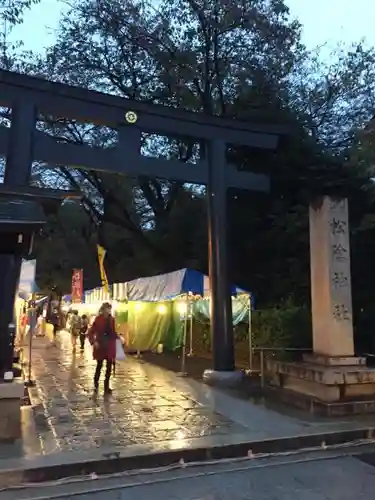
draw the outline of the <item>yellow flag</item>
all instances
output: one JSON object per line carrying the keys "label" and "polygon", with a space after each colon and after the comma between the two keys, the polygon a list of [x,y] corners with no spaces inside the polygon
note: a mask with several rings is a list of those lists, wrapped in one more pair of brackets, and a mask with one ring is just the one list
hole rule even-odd
{"label": "yellow flag", "polygon": [[106,253],[106,251],[102,246],[98,245],[97,244],[98,257],[100,272],[102,285],[106,293],[109,293],[109,286],[104,266],[104,261]]}

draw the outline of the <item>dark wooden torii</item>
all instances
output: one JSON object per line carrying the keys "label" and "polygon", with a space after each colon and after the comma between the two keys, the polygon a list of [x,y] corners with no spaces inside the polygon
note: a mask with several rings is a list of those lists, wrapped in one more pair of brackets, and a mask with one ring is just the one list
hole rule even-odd
{"label": "dark wooden torii", "polygon": [[[226,191],[231,187],[248,190],[268,192],[270,180],[266,176],[237,170],[235,166],[226,163],[227,144],[270,150],[276,150],[281,136],[288,133],[287,127],[258,123],[251,123],[216,117],[132,100],[6,71],[0,71],[0,106],[12,108],[10,128],[0,126],[0,154],[6,158],[6,168],[3,188],[15,196],[21,192],[25,197],[31,194],[29,184],[32,161],[41,161],[52,167],[61,165],[90,170],[179,181],[207,185],[208,200],[209,270],[212,297],[211,328],[213,343],[213,370],[217,372],[231,372],[235,370],[231,296],[231,281],[228,276],[227,249],[227,224]],[[104,148],[60,142],[56,139],[36,129],[36,123],[40,116],[71,119],[83,122],[107,126],[117,130],[118,140],[114,147]],[[175,137],[188,138],[205,145],[205,156],[194,164],[180,161],[148,157],[141,154],[141,132]],[[3,298],[8,294],[12,294],[14,299],[17,284],[12,276],[0,283],[0,307],[10,301]],[[4,327],[13,312],[7,311],[5,320],[0,326],[0,352],[9,339]],[[3,268],[11,262],[12,256],[2,256],[0,262],[0,274],[7,276]],[[42,191],[34,188],[33,196],[43,196]]]}

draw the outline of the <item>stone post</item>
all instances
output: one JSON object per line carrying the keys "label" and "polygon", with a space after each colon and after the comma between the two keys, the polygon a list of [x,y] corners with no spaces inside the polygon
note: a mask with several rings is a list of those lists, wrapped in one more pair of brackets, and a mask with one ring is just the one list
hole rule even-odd
{"label": "stone post", "polygon": [[272,384],[282,388],[281,397],[293,404],[328,416],[375,412],[375,370],[366,366],[366,358],[356,357],[354,351],[351,289],[349,224],[348,215],[348,203],[346,199],[337,199],[325,196],[310,204],[310,251],[313,345],[313,354],[303,356],[303,362],[293,362],[274,360],[267,361],[267,368],[273,375]]}
{"label": "stone post", "polygon": [[330,358],[346,358],[341,361],[346,364],[350,364],[347,359],[354,356],[350,262],[350,250],[348,208],[347,199],[337,199],[326,196],[311,204],[309,213],[310,225],[311,290],[312,302],[313,347],[314,356],[328,358],[327,363]]}

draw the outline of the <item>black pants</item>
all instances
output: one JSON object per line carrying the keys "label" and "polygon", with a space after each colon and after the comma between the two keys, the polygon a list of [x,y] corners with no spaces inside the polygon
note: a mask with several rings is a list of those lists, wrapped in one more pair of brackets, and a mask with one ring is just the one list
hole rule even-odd
{"label": "black pants", "polygon": [[58,325],[54,324],[53,327],[53,337],[55,341],[58,331]]}
{"label": "black pants", "polygon": [[[108,390],[109,389],[109,385],[110,379],[112,372],[112,361],[107,359],[106,362],[105,378],[104,385],[104,390]],[[99,383],[99,381],[103,365],[103,360],[98,360],[95,372],[94,379],[94,385],[97,390]]]}
{"label": "black pants", "polygon": [[80,346],[81,350],[84,350],[85,341],[86,339],[86,335],[81,333],[80,334],[79,336],[80,340]]}

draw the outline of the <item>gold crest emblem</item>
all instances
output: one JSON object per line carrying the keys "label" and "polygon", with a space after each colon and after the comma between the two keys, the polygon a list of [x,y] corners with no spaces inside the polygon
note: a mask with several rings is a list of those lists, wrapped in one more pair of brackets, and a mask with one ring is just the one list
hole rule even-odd
{"label": "gold crest emblem", "polygon": [[137,114],[133,111],[128,111],[127,113],[126,111],[125,118],[126,122],[130,124],[133,124],[137,122],[138,118]]}

